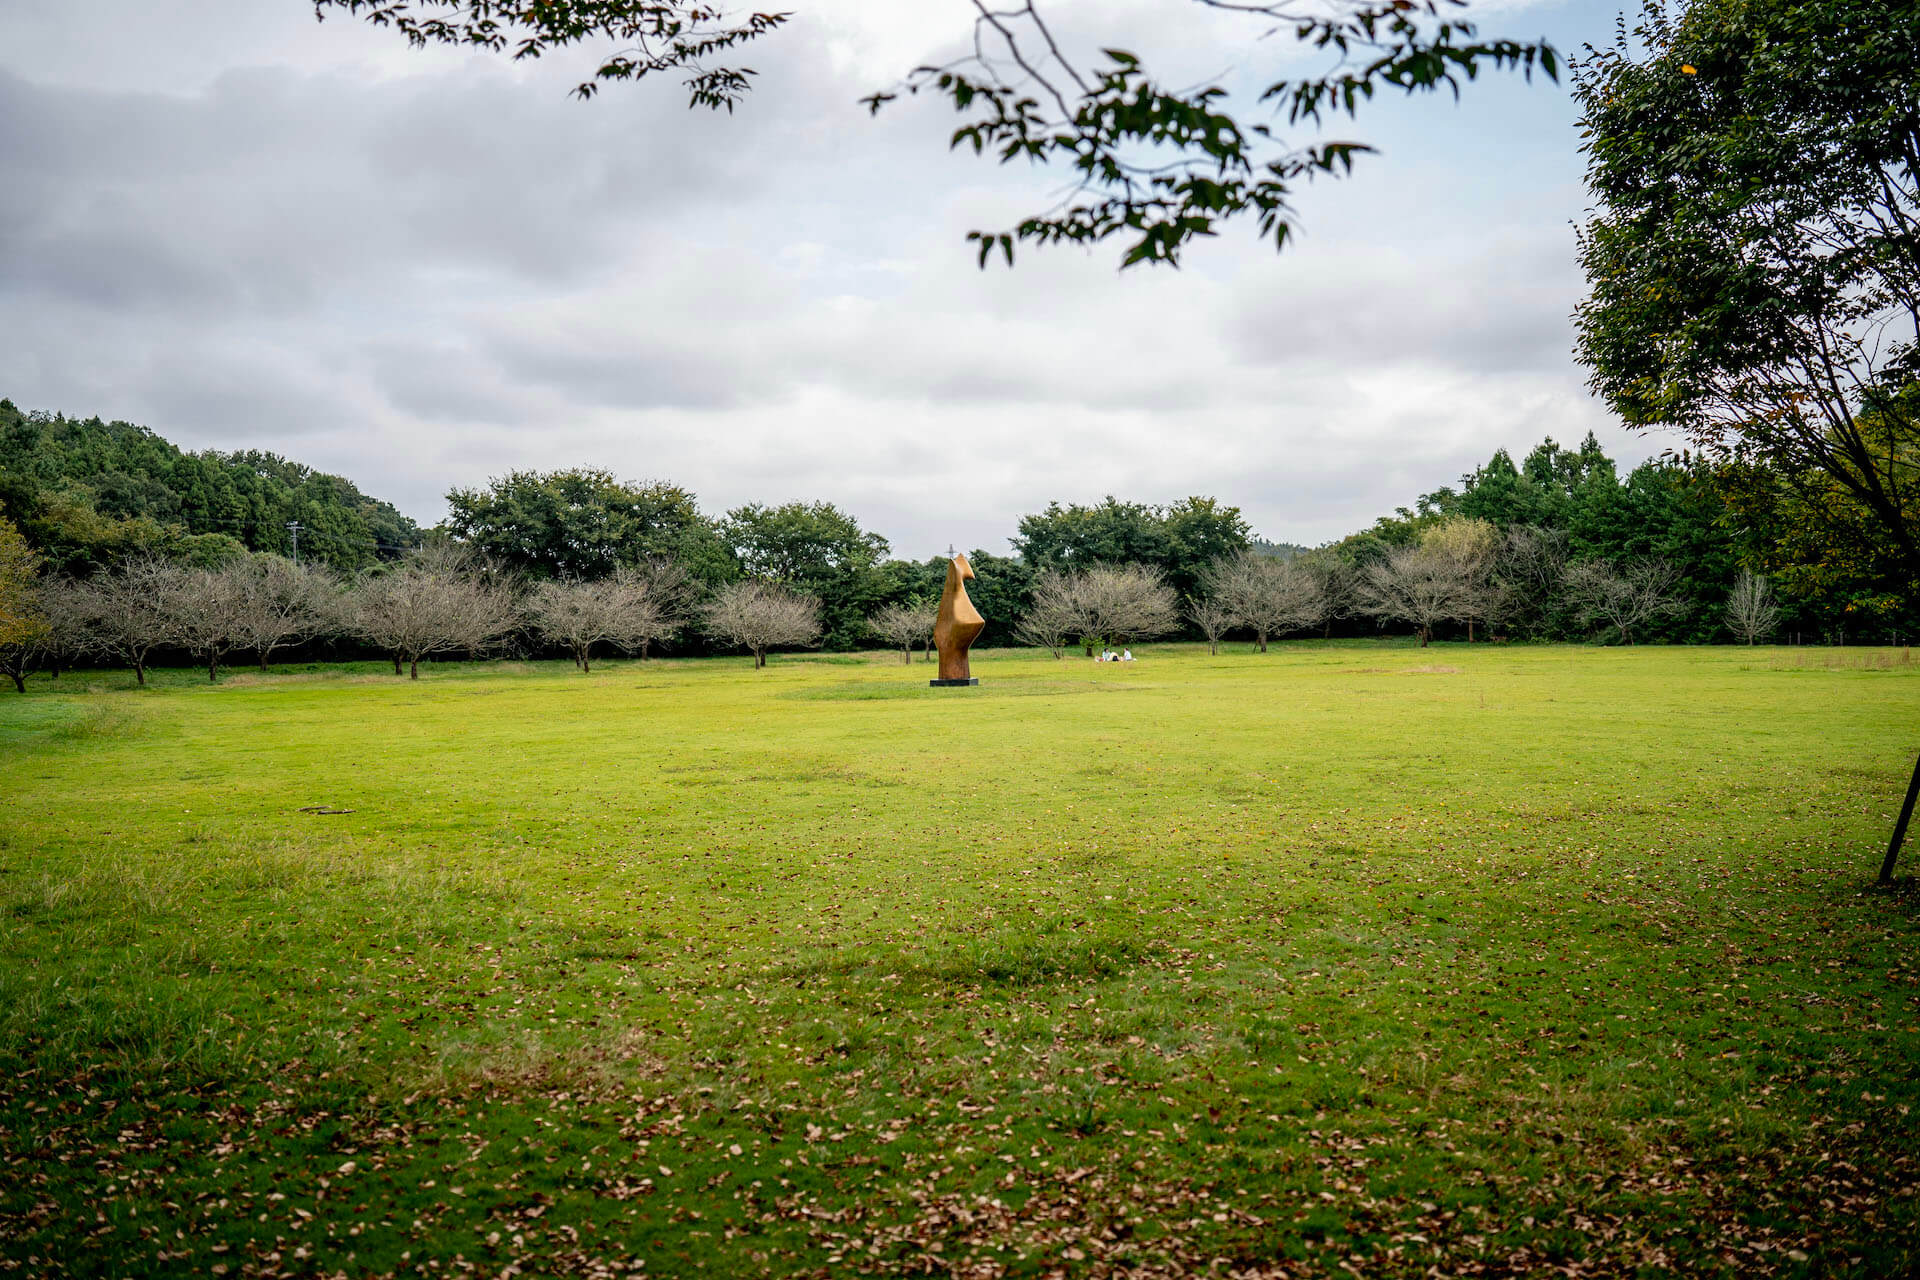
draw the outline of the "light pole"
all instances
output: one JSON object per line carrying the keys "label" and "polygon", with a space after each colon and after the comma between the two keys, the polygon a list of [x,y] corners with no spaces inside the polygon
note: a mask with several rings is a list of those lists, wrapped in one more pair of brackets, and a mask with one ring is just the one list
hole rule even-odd
{"label": "light pole", "polygon": [[292,558],[295,563],[299,563],[298,548],[298,534],[303,526],[296,520],[287,522],[286,527],[291,535],[291,548]]}

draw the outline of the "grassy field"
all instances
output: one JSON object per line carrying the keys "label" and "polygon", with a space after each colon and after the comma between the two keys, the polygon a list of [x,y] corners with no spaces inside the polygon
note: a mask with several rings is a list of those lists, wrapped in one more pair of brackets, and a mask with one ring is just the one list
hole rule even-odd
{"label": "grassy field", "polygon": [[998,651],[976,656],[977,690],[928,690],[927,667],[883,655],[724,661],[435,667],[416,684],[366,666],[236,675],[214,689],[181,671],[138,693],[119,674],[69,675],[0,704],[0,1273],[39,1275],[1328,1275],[1904,1274],[1920,1263],[1920,896],[1870,888],[1920,737],[1920,668],[1891,651],[1334,645],[1222,654],[1168,646],[1124,667]]}

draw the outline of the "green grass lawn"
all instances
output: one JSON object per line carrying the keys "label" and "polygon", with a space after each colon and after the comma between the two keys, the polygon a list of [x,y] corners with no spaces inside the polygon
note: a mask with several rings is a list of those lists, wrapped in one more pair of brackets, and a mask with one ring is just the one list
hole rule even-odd
{"label": "green grass lawn", "polygon": [[0,1273],[28,1275],[525,1274],[1348,1275],[1907,1274],[1920,1252],[1920,984],[1915,895],[1870,888],[1920,737],[1920,669],[1892,651],[1333,644],[1225,654],[1165,646],[1126,666],[1003,651],[976,655],[977,690],[929,690],[927,666],[883,655],[735,660],[435,666],[416,684],[369,666],[235,674],[215,689],[183,671],[136,692],[120,674],[68,675],[0,705]]}

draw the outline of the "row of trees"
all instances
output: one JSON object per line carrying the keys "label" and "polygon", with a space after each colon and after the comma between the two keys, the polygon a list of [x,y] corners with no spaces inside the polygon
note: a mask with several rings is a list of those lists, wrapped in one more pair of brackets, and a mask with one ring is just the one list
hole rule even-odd
{"label": "row of trees", "polygon": [[[140,557],[90,579],[41,576],[41,558],[13,527],[0,520],[0,666],[23,692],[25,673],[37,663],[54,673],[90,658],[125,665],[141,684],[156,650],[183,650],[205,664],[210,681],[233,652],[250,653],[264,670],[276,650],[318,638],[347,639],[377,651],[415,679],[422,659],[457,653],[480,654],[522,640],[567,652],[584,674],[599,651],[639,654],[690,633],[748,651],[762,668],[769,650],[816,645],[824,634],[821,600],[775,579],[744,579],[708,587],[671,558],[619,566],[601,579],[528,579],[457,543],[432,541],[398,564],[348,580],[321,567],[261,554],[207,567]],[[1342,620],[1411,625],[1426,645],[1440,625],[1539,632],[1563,616],[1610,629],[1630,645],[1649,623],[1685,610],[1674,566],[1658,559],[1572,561],[1565,532],[1531,525],[1500,532],[1485,520],[1452,516],[1366,563],[1334,547],[1287,557],[1244,550],[1209,564],[1183,603],[1162,569],[1133,563],[1041,572],[1010,637],[1062,656],[1069,647],[1136,643],[1193,628],[1216,654],[1221,640],[1241,630],[1264,652],[1272,639],[1299,633],[1327,634]],[[1782,615],[1766,579],[1743,571],[1727,596],[1722,623],[1748,644],[1772,633]],[[865,631],[911,657],[915,643],[929,650],[938,604],[926,595],[884,606],[866,620]]]}
{"label": "row of trees", "polygon": [[0,520],[0,667],[24,693],[24,674],[37,666],[58,673],[83,661],[98,660],[128,667],[142,685],[155,652],[182,651],[204,664],[211,682],[232,653],[250,653],[264,670],[276,650],[318,639],[349,640],[387,655],[396,673],[418,677],[419,662],[439,655],[485,653],[519,638],[566,651],[586,673],[597,650],[649,654],[650,647],[690,629],[751,652],[761,667],[769,648],[812,645],[821,635],[818,601],[774,583],[741,580],[704,592],[679,564],[665,559],[618,570],[604,579],[525,581],[463,547],[431,542],[395,565],[348,580],[322,567],[269,555],[243,556],[211,568],[140,556],[86,580],[43,575],[44,560],[9,523]]}
{"label": "row of trees", "polygon": [[[1824,524],[1786,503],[1766,468],[1683,457],[1657,459],[1622,476],[1591,437],[1571,450],[1546,440],[1518,462],[1500,450],[1487,463],[1334,546],[1346,575],[1357,580],[1454,517],[1485,521],[1503,541],[1517,530],[1537,529],[1562,539],[1568,563],[1665,561],[1680,608],[1657,610],[1630,628],[1637,638],[1700,643],[1723,636],[1728,594],[1743,567],[1773,578],[1786,630],[1837,640],[1911,634],[1920,623],[1913,583],[1886,568],[1892,562],[1819,540]],[[747,504],[716,518],[705,515],[690,492],[666,482],[624,482],[603,470],[510,473],[480,487],[453,490],[443,534],[528,581],[596,581],[666,559],[678,564],[703,594],[737,579],[775,581],[818,602],[823,646],[843,650],[889,635],[875,621],[886,610],[910,612],[940,590],[945,558],[891,559],[887,542],[831,503]],[[0,403],[0,519],[11,515],[53,568],[81,578],[140,554],[213,568],[243,549],[290,552],[290,531],[274,521],[286,510],[304,511],[301,553],[347,573],[398,561],[419,531],[378,525],[384,508],[340,481],[264,455],[186,455],[141,428],[22,413]],[[1031,611],[1040,577],[1129,564],[1158,572],[1182,604],[1187,635],[1208,633],[1187,605],[1219,594],[1208,576],[1249,550],[1283,560],[1305,549],[1255,541],[1238,509],[1200,496],[1158,507],[1109,497],[1093,505],[1055,504],[1019,520],[1011,557],[975,550],[975,600],[1001,638]],[[1423,607],[1440,628],[1476,634],[1485,623],[1539,639],[1582,639],[1594,626],[1577,601],[1540,581],[1525,595],[1541,605],[1503,618],[1494,607]],[[325,529],[348,518],[369,520],[366,546],[342,563],[335,555],[345,544]],[[1331,617],[1337,629],[1366,629],[1366,617],[1351,605]],[[1276,606],[1241,605],[1239,612],[1256,620]],[[1416,557],[1396,578],[1419,583]],[[1416,602],[1402,599],[1393,609],[1402,619]]]}
{"label": "row of trees", "polygon": [[[1243,631],[1263,653],[1272,639],[1301,633],[1330,634],[1335,623],[1408,624],[1427,645],[1438,627],[1456,623],[1471,641],[1477,626],[1504,633],[1542,630],[1552,619],[1571,618],[1589,629],[1605,628],[1630,645],[1649,623],[1685,611],[1674,566],[1655,558],[1571,561],[1565,534],[1532,525],[1501,533],[1486,521],[1452,518],[1429,529],[1417,543],[1393,548],[1365,563],[1330,549],[1288,557],[1245,552],[1217,561],[1200,579],[1201,592],[1187,597],[1182,611],[1165,576],[1146,566],[1098,566],[1084,571],[1043,574],[1034,590],[1032,607],[1015,628],[1017,639],[1061,654],[1069,646],[1140,641],[1192,627],[1216,654],[1221,640]],[[1767,579],[1742,571],[1727,595],[1721,621],[1736,638],[1750,644],[1773,633],[1781,615]]]}

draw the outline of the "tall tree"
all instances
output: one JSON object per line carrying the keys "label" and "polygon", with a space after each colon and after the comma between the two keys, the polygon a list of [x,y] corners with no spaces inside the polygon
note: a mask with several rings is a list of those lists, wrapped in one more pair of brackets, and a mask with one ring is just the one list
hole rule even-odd
{"label": "tall tree", "polygon": [[1022,517],[1013,544],[1021,559],[1038,570],[1074,573],[1095,565],[1117,566],[1135,564],[1159,570],[1178,594],[1190,596],[1203,593],[1202,581],[1212,564],[1250,547],[1250,531],[1239,510],[1210,497],[1192,496],[1164,507],[1122,501],[1111,495],[1093,506],[1050,504],[1043,512]]}
{"label": "tall tree", "polygon": [[535,578],[598,579],[619,567],[662,557],[680,564],[710,582],[731,577],[731,568],[712,524],[701,515],[690,492],[666,482],[625,483],[603,469],[579,468],[549,472],[515,471],[491,480],[486,487],[449,491],[446,529],[489,559]]}
{"label": "tall tree", "polygon": [[1121,501],[1110,495],[1094,506],[1050,504],[1043,512],[1021,517],[1012,545],[1021,558],[1037,569],[1071,573],[1095,564],[1115,565],[1133,563],[1162,566],[1168,558],[1170,545],[1161,512],[1146,504]]}
{"label": "tall tree", "polygon": [[882,536],[863,530],[854,518],[828,502],[796,502],[778,506],[750,504],[728,512],[720,533],[748,578],[783,583],[818,602],[826,647],[837,649],[853,648],[866,633],[866,617],[885,592],[875,570],[889,548]]}
{"label": "tall tree", "polygon": [[1906,582],[1920,581],[1920,427],[1908,389],[1920,376],[1920,9],[1908,0],[1650,0],[1634,30],[1584,62],[1576,77],[1597,214],[1579,236],[1591,294],[1577,311],[1579,358],[1591,371],[1591,385],[1631,427],[1675,427],[1717,459],[1765,462],[1806,496],[1811,515],[1825,513],[1824,490],[1835,485],[1871,514],[1897,552]]}
{"label": "tall tree", "polygon": [[1207,568],[1220,560],[1250,548],[1251,532],[1239,509],[1221,503],[1213,497],[1190,496],[1161,509],[1160,518],[1167,544],[1166,558],[1160,563],[1172,588],[1182,596],[1190,596],[1202,590]]}

